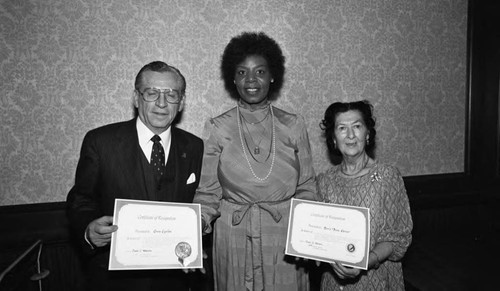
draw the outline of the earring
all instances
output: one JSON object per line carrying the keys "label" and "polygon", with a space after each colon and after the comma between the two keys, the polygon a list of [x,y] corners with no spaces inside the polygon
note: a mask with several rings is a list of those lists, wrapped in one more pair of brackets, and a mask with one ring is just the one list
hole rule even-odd
{"label": "earring", "polygon": [[274,83],[274,79],[270,79],[272,80],[269,82]]}
{"label": "earring", "polygon": [[370,142],[369,135],[367,135],[366,140],[366,145],[369,145]]}
{"label": "earring", "polygon": [[335,140],[333,141],[334,145],[334,149],[337,149],[336,141]]}
{"label": "earring", "polygon": [[236,84],[236,82],[237,81],[233,80],[233,83]]}

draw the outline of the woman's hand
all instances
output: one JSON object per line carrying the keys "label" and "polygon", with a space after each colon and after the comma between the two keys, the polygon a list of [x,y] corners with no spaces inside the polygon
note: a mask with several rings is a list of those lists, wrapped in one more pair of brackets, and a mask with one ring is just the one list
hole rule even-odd
{"label": "woman's hand", "polygon": [[361,270],[356,268],[347,267],[340,264],[341,263],[334,263],[331,263],[332,268],[333,266],[334,271],[340,279],[352,279],[356,277],[360,274]]}

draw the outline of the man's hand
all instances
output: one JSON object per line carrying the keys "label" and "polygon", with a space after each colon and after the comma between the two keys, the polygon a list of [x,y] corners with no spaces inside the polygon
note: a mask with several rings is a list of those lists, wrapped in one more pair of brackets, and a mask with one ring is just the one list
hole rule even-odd
{"label": "man's hand", "polygon": [[[202,274],[206,274],[206,272],[205,268],[196,269],[190,268],[188,269],[183,269],[184,274],[185,273],[196,272],[194,271],[199,270]],[[203,252],[203,259],[207,259],[208,257],[208,256],[204,249]]]}
{"label": "man's hand", "polygon": [[112,225],[113,221],[113,216],[103,216],[93,221],[87,226],[86,233],[86,237],[92,245],[97,247],[101,247],[105,246],[110,243],[111,239],[111,233],[117,230],[119,228],[115,225]]}

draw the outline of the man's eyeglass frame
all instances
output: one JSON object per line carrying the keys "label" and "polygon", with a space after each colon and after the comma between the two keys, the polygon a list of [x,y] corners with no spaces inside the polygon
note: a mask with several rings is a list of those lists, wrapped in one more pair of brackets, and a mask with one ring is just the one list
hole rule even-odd
{"label": "man's eyeglass frame", "polygon": [[[182,95],[179,90],[174,89],[170,88],[161,89],[153,88],[145,88],[143,92],[138,91],[142,97],[144,101],[149,102],[156,102],[160,97],[162,92],[164,94],[166,102],[172,104],[177,104],[181,102],[183,96]],[[151,90],[154,92],[149,92],[151,93],[155,93],[155,96],[156,95],[154,99],[148,100],[145,96],[146,92]],[[177,97],[168,94],[172,92],[176,92],[177,96]],[[173,101],[172,98],[177,98]],[[150,95],[149,93],[147,94]]]}

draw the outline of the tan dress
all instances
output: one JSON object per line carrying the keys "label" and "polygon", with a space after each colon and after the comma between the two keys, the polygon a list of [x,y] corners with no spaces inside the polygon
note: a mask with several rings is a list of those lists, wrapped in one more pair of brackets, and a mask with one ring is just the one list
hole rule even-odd
{"label": "tan dress", "polygon": [[362,271],[362,275],[351,281],[342,280],[337,278],[331,268],[322,275],[321,290],[404,290],[404,285],[402,267],[400,262],[411,242],[411,231],[413,226],[411,216],[409,203],[403,180],[398,170],[392,166],[376,163],[366,175],[354,178],[346,178],[340,175],[338,166],[334,166],[322,174],[318,175],[318,189],[323,201],[338,204],[366,207],[370,208],[370,251],[378,242],[392,242],[393,252],[391,256],[375,270]]}
{"label": "tan dress", "polygon": [[[244,155],[237,119],[237,110],[234,108],[206,122],[204,136],[205,148],[201,178],[194,202],[202,204],[202,219],[208,224],[214,221],[214,248],[213,253],[215,284],[216,290],[309,290],[308,276],[303,267],[296,264],[294,259],[284,255],[290,200],[293,197],[304,199],[316,199],[316,185],[309,142],[303,118],[273,107],[275,127],[276,152],[272,171],[266,180],[260,181],[254,177],[247,163],[250,162],[257,177],[262,178],[268,174],[272,161],[272,154],[268,150],[273,147],[269,138],[259,142],[262,149],[268,149],[259,154],[269,156],[265,162],[258,163],[249,153],[252,147],[246,147],[248,161]],[[254,114],[258,119],[269,118],[269,105],[252,112],[240,106],[241,113],[247,115]],[[266,129],[259,128],[259,124],[241,130],[249,130],[255,138],[264,130],[272,130],[272,125]],[[205,232],[213,231],[208,227]]]}

